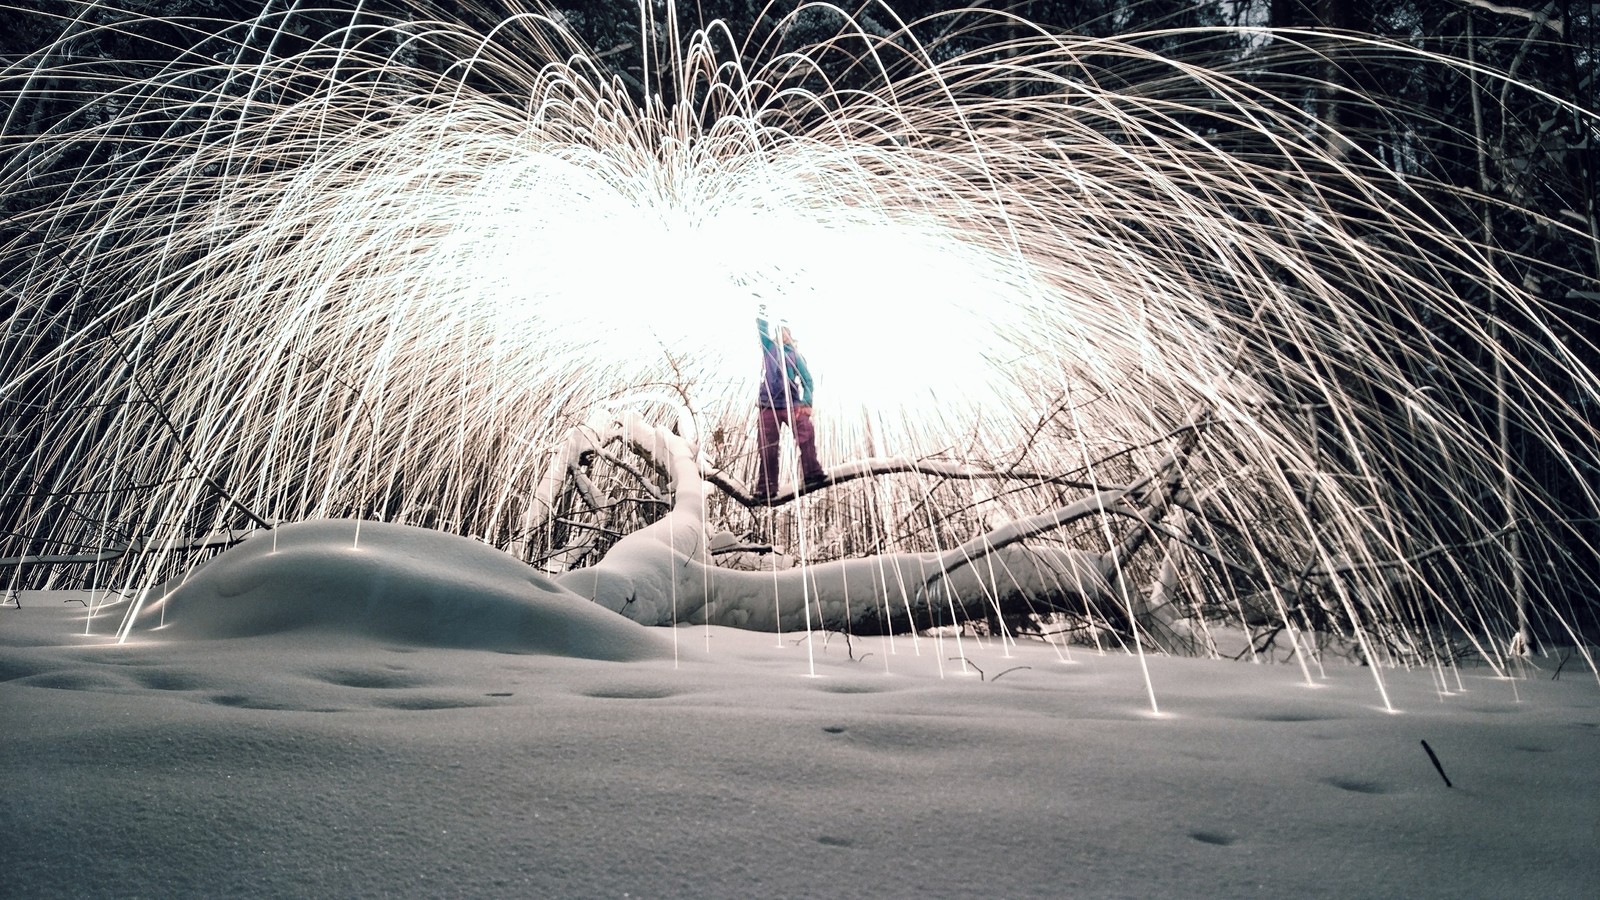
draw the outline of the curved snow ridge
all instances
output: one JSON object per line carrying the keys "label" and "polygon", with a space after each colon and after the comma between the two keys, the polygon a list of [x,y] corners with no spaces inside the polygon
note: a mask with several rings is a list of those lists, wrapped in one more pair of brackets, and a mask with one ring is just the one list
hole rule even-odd
{"label": "curved snow ridge", "polygon": [[427,646],[482,649],[624,661],[670,655],[670,649],[658,635],[563,588],[503,552],[469,539],[419,527],[350,520],[319,520],[286,525],[258,534],[201,566],[140,617],[148,627],[160,619],[163,634],[208,638],[240,637],[300,630],[333,630]]}

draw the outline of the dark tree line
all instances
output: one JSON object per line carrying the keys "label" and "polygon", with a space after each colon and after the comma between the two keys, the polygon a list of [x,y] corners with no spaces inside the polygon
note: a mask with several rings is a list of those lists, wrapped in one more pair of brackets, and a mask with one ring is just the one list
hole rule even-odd
{"label": "dark tree line", "polygon": [[[1595,180],[1600,154],[1592,128],[1575,116],[1556,114],[1535,96],[1471,80],[1462,71],[1378,53],[1333,52],[1337,32],[1372,34],[1502,71],[1591,111],[1600,109],[1595,7],[1591,3],[1553,0],[1523,8],[1458,0],[1243,0],[1239,2],[991,0],[971,6],[1012,12],[1048,32],[1099,36],[1238,25],[1308,30],[1297,38],[1328,56],[1295,69],[1278,66],[1260,76],[1358,143],[1400,174],[1423,172],[1462,189],[1453,214],[1467,234],[1487,237],[1513,260],[1525,255],[1570,271],[1575,279],[1545,288],[1554,299],[1588,292],[1583,280],[1600,277]],[[460,18],[485,30],[525,6],[518,0],[436,0],[431,5],[397,0],[338,0],[309,7],[280,0],[131,0],[120,9],[79,0],[35,0],[25,7],[0,6],[0,110],[5,128],[0,173],[33,165],[45,195],[8,195],[0,212],[14,214],[48,199],[48,185],[86,163],[72,154],[115,154],[117,147],[78,147],[61,158],[43,159],[19,142],[55,127],[83,127],[117,114],[116,99],[95,102],[94,95],[120,80],[157,75],[177,59],[200,57],[227,65],[254,53],[288,56],[331,34],[353,43],[369,29],[394,18]],[[666,3],[656,0],[653,20],[617,0],[560,0],[560,20],[631,86],[671,92],[671,83],[645,68],[664,59]],[[802,47],[838,32],[841,21],[830,7],[806,7],[796,1],[706,0],[677,6],[681,16],[723,20],[747,50]],[[962,4],[904,0],[890,10],[874,2],[855,7],[856,22],[867,32],[887,36],[914,22],[910,33],[936,57],[1001,43],[1029,26],[978,15],[940,15]],[[1141,39],[1142,45],[1205,64],[1238,66],[1261,48],[1236,37],[1185,33]],[[1478,194],[1537,211],[1546,222],[1498,224],[1470,199]],[[1396,116],[1379,122],[1368,107],[1341,101],[1342,88],[1394,100]],[[1574,299],[1575,327],[1583,327],[1586,298]]]}
{"label": "dark tree line", "polygon": [[[902,0],[889,9],[874,2],[851,8],[862,30],[886,36],[913,22],[912,36],[941,55],[1003,41],[1027,26],[978,15],[944,15],[962,7],[1008,11],[1048,32],[1098,36],[1130,35],[1168,29],[1251,26],[1329,31],[1322,46],[1306,35],[1312,49],[1331,49],[1334,32],[1372,34],[1494,68],[1592,111],[1600,109],[1595,10],[1591,3],[1555,0],[1522,8],[1457,0],[1238,0],[1231,2],[1032,0],[964,4]],[[1426,170],[1443,180],[1526,206],[1590,233],[1590,242],[1576,242],[1533,233],[1495,236],[1512,254],[1533,254],[1592,278],[1600,274],[1600,247],[1595,244],[1595,170],[1600,164],[1595,138],[1575,117],[1545,115],[1547,105],[1512,96],[1473,97],[1474,91],[1492,90],[1444,68],[1346,52],[1303,67],[1300,84],[1281,83],[1332,125],[1361,139],[1398,172]],[[137,0],[110,6],[76,0],[34,0],[25,7],[0,6],[0,60],[5,66],[3,112],[7,145],[66,122],[85,124],[116,111],[85,102],[111,80],[154,75],[183,56],[209,56],[221,63],[246,62],[244,44],[263,54],[287,56],[332,33],[354,42],[368,28],[396,18],[459,18],[487,31],[505,16],[528,9],[520,0],[432,0],[335,0],[309,7],[283,0]],[[654,0],[653,21],[640,16],[632,3],[613,0],[557,0],[560,20],[630,84],[671,90],[643,67],[664,54],[666,3]],[[831,8],[784,0],[704,0],[676,6],[681,17],[723,20],[748,49],[805,46],[838,32],[841,21]],[[1251,52],[1241,39],[1176,34],[1147,45],[1215,65]],[[1408,102],[1435,114],[1432,120],[1367,121],[1368,114],[1339,101],[1334,85]],[[1528,112],[1525,119],[1500,118],[1502,110]],[[226,32],[227,40],[208,40],[208,32]],[[12,210],[30,198],[7,197]],[[8,151],[0,165],[18,164]]]}

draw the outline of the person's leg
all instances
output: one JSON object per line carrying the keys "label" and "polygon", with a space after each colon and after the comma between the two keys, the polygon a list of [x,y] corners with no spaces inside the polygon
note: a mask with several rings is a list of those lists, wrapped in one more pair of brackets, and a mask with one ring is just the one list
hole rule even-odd
{"label": "person's leg", "polygon": [[809,407],[799,406],[790,411],[790,423],[799,453],[802,476],[807,487],[813,487],[826,481],[825,471],[819,461],[815,445],[814,429],[811,420]]}
{"label": "person's leg", "polygon": [[779,411],[763,407],[758,407],[758,476],[755,490],[758,496],[771,496],[777,492],[779,468],[779,453],[781,420]]}

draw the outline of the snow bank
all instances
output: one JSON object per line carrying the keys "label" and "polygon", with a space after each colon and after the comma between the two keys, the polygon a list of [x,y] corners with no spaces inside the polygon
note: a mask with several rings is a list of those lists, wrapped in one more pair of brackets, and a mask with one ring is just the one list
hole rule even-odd
{"label": "snow bank", "polygon": [[660,636],[573,594],[505,553],[471,540],[426,529],[371,522],[324,520],[287,525],[258,535],[207,563],[142,611],[136,627],[157,627],[165,634],[200,638],[241,637],[289,631],[332,630],[421,645],[563,655],[609,660],[637,660],[671,652]]}

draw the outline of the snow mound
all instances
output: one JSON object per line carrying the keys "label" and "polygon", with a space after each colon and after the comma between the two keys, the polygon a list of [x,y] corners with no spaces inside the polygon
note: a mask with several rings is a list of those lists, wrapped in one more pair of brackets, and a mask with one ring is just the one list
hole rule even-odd
{"label": "snow mound", "polygon": [[252,537],[197,569],[141,614],[139,626],[161,628],[161,634],[201,638],[233,638],[302,630],[338,631],[426,646],[482,649],[614,660],[637,660],[671,653],[658,636],[647,629],[581,598],[500,551],[465,538],[417,527],[343,520],[321,520],[287,525]]}

